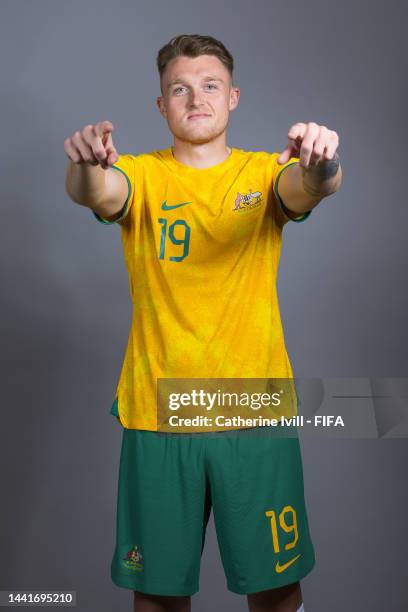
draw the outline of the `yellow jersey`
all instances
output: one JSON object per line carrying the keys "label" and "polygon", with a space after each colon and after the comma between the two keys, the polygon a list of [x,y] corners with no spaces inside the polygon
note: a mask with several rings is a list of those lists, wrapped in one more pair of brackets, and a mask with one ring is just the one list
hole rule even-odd
{"label": "yellow jersey", "polygon": [[[119,223],[132,303],[132,321],[123,363],[111,411],[124,428],[157,431],[157,378],[294,378],[286,349],[279,308],[276,284],[283,227],[290,218],[278,192],[279,176],[286,167],[300,161],[294,156],[282,165],[277,164],[278,153],[247,151],[233,147],[228,158],[210,168],[198,169],[175,160],[173,148],[138,154],[122,154],[112,167],[124,174],[128,185],[128,196],[121,211],[114,217],[104,218],[92,211],[97,220],[106,225]],[[310,215],[309,211],[292,220],[303,221]]]}

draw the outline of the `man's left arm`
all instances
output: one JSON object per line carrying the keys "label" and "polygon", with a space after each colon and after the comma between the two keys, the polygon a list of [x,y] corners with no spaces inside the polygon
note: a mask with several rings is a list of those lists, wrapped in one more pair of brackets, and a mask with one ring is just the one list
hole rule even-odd
{"label": "man's left arm", "polygon": [[307,124],[303,123],[298,123],[292,126],[288,133],[288,145],[278,158],[278,164],[284,164],[293,156],[299,158],[299,163],[295,163],[286,167],[279,177],[279,195],[285,206],[287,212],[297,216],[314,208],[323,198],[336,192],[340,187],[342,180],[342,171],[338,154],[336,150],[339,144],[338,134],[324,126],[320,126],[312,122]]}

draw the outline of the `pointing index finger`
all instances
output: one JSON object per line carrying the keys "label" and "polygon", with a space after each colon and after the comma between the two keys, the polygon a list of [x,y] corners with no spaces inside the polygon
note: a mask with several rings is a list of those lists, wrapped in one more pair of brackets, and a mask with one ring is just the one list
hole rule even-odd
{"label": "pointing index finger", "polygon": [[305,132],[305,124],[301,123],[297,123],[293,125],[292,125],[288,133],[288,138],[291,139],[296,140],[303,137],[303,136]]}
{"label": "pointing index finger", "polygon": [[95,127],[95,134],[100,137],[102,137],[106,134],[112,132],[114,128],[113,124],[109,121],[103,121],[98,123],[97,123]]}

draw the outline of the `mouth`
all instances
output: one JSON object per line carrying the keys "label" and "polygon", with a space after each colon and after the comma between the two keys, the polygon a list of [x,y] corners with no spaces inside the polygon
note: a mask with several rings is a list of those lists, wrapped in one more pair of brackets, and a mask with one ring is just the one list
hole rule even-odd
{"label": "mouth", "polygon": [[192,119],[193,120],[205,118],[212,116],[208,114],[196,114],[188,116],[188,120]]}

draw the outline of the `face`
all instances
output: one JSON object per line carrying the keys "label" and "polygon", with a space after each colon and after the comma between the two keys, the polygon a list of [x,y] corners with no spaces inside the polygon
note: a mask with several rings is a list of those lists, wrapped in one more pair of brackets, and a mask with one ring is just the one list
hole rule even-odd
{"label": "face", "polygon": [[214,140],[226,130],[229,118],[229,113],[237,107],[240,93],[239,88],[232,87],[231,78],[227,69],[216,56],[208,55],[202,55],[195,58],[183,56],[172,59],[166,67],[161,79],[162,95],[156,99],[160,112],[166,119],[170,130],[178,140],[195,144],[203,144]]}

